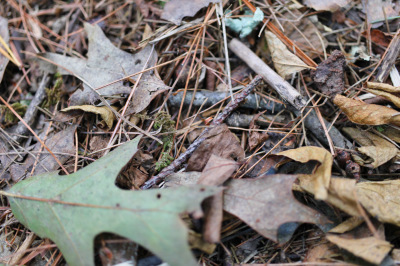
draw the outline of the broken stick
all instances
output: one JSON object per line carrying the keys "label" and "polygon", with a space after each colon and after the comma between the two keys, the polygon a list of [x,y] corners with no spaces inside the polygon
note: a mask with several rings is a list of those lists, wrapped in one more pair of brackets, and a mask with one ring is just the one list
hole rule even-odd
{"label": "broken stick", "polygon": [[158,175],[154,176],[146,182],[141,188],[144,189],[148,189],[164,180],[168,176],[171,174],[186,161],[206,138],[203,136],[210,131],[213,126],[219,125],[231,114],[233,110],[237,108],[262,80],[262,76],[258,75],[247,85],[241,93],[237,94],[233,100],[229,103],[217,117],[215,117],[210,127],[206,128],[192,144],[188,147],[186,151],[182,154],[168,166],[161,171]]}
{"label": "broken stick", "polygon": [[284,99],[288,102],[294,107],[299,110],[306,106],[306,102],[297,90],[293,87],[266,64],[253,52],[244,44],[237,39],[232,39],[228,46],[237,56],[241,59],[254,71],[259,75],[261,75],[266,82]]}

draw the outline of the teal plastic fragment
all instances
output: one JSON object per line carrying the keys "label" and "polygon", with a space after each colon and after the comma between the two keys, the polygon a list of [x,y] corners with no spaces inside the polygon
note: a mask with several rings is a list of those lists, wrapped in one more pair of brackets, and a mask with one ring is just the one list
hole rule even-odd
{"label": "teal plastic fragment", "polygon": [[250,34],[257,25],[263,20],[264,16],[263,11],[262,13],[261,9],[257,8],[252,17],[248,17],[253,13],[249,10],[245,11],[245,15],[249,16],[247,17],[243,17],[235,19],[229,18],[225,18],[226,26],[228,27],[235,32],[240,34],[238,37],[243,38]]}

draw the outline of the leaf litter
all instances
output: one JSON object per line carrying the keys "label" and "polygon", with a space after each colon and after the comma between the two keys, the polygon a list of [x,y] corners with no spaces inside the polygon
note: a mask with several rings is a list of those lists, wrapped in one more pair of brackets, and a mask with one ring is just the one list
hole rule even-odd
{"label": "leaf litter", "polygon": [[[43,258],[53,265],[112,265],[123,262],[141,264],[151,260],[154,264],[189,265],[318,263],[393,264],[398,260],[399,195],[399,61],[398,2],[309,1],[285,3],[274,1],[264,4],[247,0],[237,2],[205,1],[96,1],[83,5],[79,0],[69,4],[33,0],[21,4],[14,0],[8,0],[0,9],[1,22],[0,69],[1,76],[0,183],[2,197],[0,212],[0,263],[38,265]],[[164,169],[170,171],[149,191],[144,191],[149,181],[163,173]],[[251,62],[262,62],[279,75],[267,75]],[[292,106],[291,95],[300,95],[305,101],[300,110]],[[243,58],[236,55],[238,45],[249,50]],[[80,248],[81,252],[75,252],[71,245]],[[60,167],[66,175],[57,174]],[[286,80],[283,90],[281,77]]]}

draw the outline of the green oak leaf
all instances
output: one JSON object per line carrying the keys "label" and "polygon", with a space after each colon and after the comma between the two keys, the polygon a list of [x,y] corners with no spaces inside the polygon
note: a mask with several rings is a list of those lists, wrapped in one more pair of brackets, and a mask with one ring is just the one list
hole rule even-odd
{"label": "green oak leaf", "polygon": [[24,225],[41,237],[47,237],[55,242],[69,265],[94,265],[94,248],[93,241],[95,236],[103,232],[114,233],[128,238],[143,246],[171,265],[196,265],[187,242],[187,230],[179,215],[184,212],[192,212],[200,209],[200,204],[202,200],[216,193],[220,189],[206,186],[181,187],[174,189],[139,191],[122,190],[115,186],[115,178],[136,152],[139,138],[126,143],[102,158],[73,174],[61,176],[56,171],[36,176],[18,183],[8,192],[0,193],[8,196],[14,216]]}

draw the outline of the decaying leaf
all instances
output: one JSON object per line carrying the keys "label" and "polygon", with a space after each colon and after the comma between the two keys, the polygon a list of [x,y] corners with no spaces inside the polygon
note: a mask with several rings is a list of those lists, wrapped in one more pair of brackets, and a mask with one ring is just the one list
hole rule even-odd
{"label": "decaying leaf", "polygon": [[[12,179],[16,181],[23,177],[29,177],[33,166],[35,166],[35,169],[32,175],[36,175],[44,173],[53,171],[59,168],[59,165],[52,155],[47,152],[41,145],[39,142],[35,146],[34,151],[41,151],[44,153],[42,154],[31,153],[38,156],[36,157],[29,155],[22,165],[14,164],[10,167],[10,171]],[[75,149],[74,134],[77,126],[71,126],[53,135],[50,135],[45,141],[46,146],[53,152],[55,156],[61,163],[65,163],[71,156],[75,154]]]}
{"label": "decaying leaf", "polygon": [[71,110],[81,110],[85,112],[90,112],[95,114],[99,114],[103,120],[104,120],[110,130],[112,128],[114,119],[114,115],[112,111],[106,106],[96,107],[97,106],[87,105],[83,105],[79,106],[73,106],[65,108],[60,111],[67,112]]}
{"label": "decaying leaf", "polygon": [[93,241],[95,236],[102,232],[114,233],[128,238],[150,250],[170,265],[196,265],[187,243],[187,230],[179,217],[179,213],[186,212],[200,211],[200,204],[203,199],[217,193],[219,189],[199,185],[190,187],[183,187],[172,189],[145,191],[125,191],[114,186],[115,179],[121,169],[137,151],[138,137],[116,149],[104,157],[75,173],[67,176],[59,176],[57,172],[53,172],[30,178],[13,186],[7,195],[13,212],[16,218],[28,228],[40,236],[52,239],[61,251],[69,265],[93,265]]}
{"label": "decaying leaf", "polygon": [[[91,104],[98,100],[98,93],[103,96],[108,96],[124,94],[128,94],[132,91],[130,87],[124,85],[122,80],[118,82],[114,81],[122,79],[126,76],[140,72],[148,60],[147,67],[154,67],[157,61],[157,56],[155,52],[151,52],[151,47],[146,47],[136,54],[131,54],[121,50],[114,46],[111,42],[104,34],[98,25],[91,25],[85,22],[85,31],[87,32],[89,41],[88,56],[87,60],[50,53],[43,54],[39,59],[40,67],[52,73],[58,72],[64,75],[73,75],[83,81],[83,91],[78,90],[71,96],[70,100],[72,106],[77,105]],[[147,107],[150,102],[155,96],[169,88],[158,78],[151,71],[144,73],[134,93],[130,107],[132,109],[129,113],[136,113],[141,111]],[[137,81],[137,75],[130,78]],[[106,86],[95,91],[93,90],[102,86]],[[113,84],[106,85],[113,82]]]}
{"label": "decaying leaf", "polygon": [[276,155],[284,156],[296,161],[303,163],[305,163],[312,160],[317,161],[322,165],[318,166],[313,174],[309,175],[312,183],[314,184],[313,193],[316,199],[320,199],[323,200],[327,198],[328,194],[327,190],[330,182],[331,175],[331,171],[333,160],[332,155],[328,151],[323,148],[310,146],[308,146],[295,149],[293,149],[281,152]]}
{"label": "decaying leaf", "polygon": [[357,195],[358,199],[363,207],[373,216],[382,222],[394,224],[400,227],[400,213],[399,209],[400,203],[400,180],[387,180],[389,181],[371,182],[364,182],[356,184]]}
{"label": "decaying leaf", "polygon": [[398,15],[398,11],[394,10],[392,6],[392,1],[380,0],[371,0],[363,2],[362,1],[363,10],[366,15],[367,16],[369,21],[382,21],[379,23],[372,23],[371,26],[373,28],[377,28],[384,24],[385,19],[388,17],[396,16]]}
{"label": "decaying leaf", "polygon": [[163,14],[162,12],[161,18],[172,22],[177,25],[180,25],[184,17],[192,17],[201,9],[208,6],[211,3],[218,3],[222,0],[193,0],[189,1],[183,0],[171,0],[165,4]]}
{"label": "decaying leaf", "polygon": [[353,123],[367,125],[376,125],[391,124],[400,126],[400,117],[399,112],[391,108],[383,106],[372,104],[367,104],[363,102],[351,99],[341,95],[336,95],[334,99],[334,103],[342,110]]}
{"label": "decaying leaf", "polygon": [[331,11],[335,11],[341,8],[341,7],[345,7],[345,6],[352,1],[348,0],[326,0],[322,1],[314,0],[305,0],[304,3],[305,5],[314,9],[318,11],[320,10]]}
{"label": "decaying leaf", "polygon": [[284,78],[290,78],[293,73],[296,73],[308,68],[301,59],[300,59],[295,55],[289,51],[287,47],[282,41],[278,39],[276,35],[269,31],[265,31],[265,35],[268,43],[268,48],[271,53],[272,61],[274,62],[274,66],[280,76]]}
{"label": "decaying leaf", "polygon": [[232,133],[231,133],[226,124],[221,124],[213,128],[204,136],[206,139],[195,151],[190,158],[188,162],[187,171],[202,171],[209,159],[212,154],[216,155],[223,158],[230,159],[237,161],[243,160],[245,155],[243,148],[240,145],[240,143],[236,136]]}
{"label": "decaying leaf", "polygon": [[246,223],[263,236],[276,242],[278,230],[282,224],[290,222],[299,222],[321,224],[325,224],[329,222],[324,216],[297,201],[292,194],[292,186],[297,176],[285,175],[270,175],[255,179],[240,179],[230,180],[227,184],[228,189],[224,191],[224,210],[236,216]]}
{"label": "decaying leaf", "polygon": [[370,132],[361,130],[360,129],[347,127],[348,128],[343,128],[343,131],[348,134],[351,138],[361,145],[361,147],[357,149],[359,152],[366,155],[372,159],[372,162],[368,161],[358,160],[358,163],[364,166],[369,167],[376,168],[387,162],[397,155],[399,151],[395,145],[381,137],[378,136]]}
{"label": "decaying leaf", "polygon": [[328,59],[320,63],[315,71],[312,71],[311,74],[319,90],[323,93],[333,98],[336,94],[342,93],[345,87],[345,83],[344,70],[346,63],[345,57],[342,52],[338,50],[334,50],[331,54]]}
{"label": "decaying leaf", "polygon": [[363,238],[359,239],[348,239],[344,238],[334,235],[328,235],[327,238],[329,241],[337,245],[337,246],[350,252],[356,256],[361,258],[368,262],[378,265],[380,264],[393,247],[389,242],[372,237]]}

